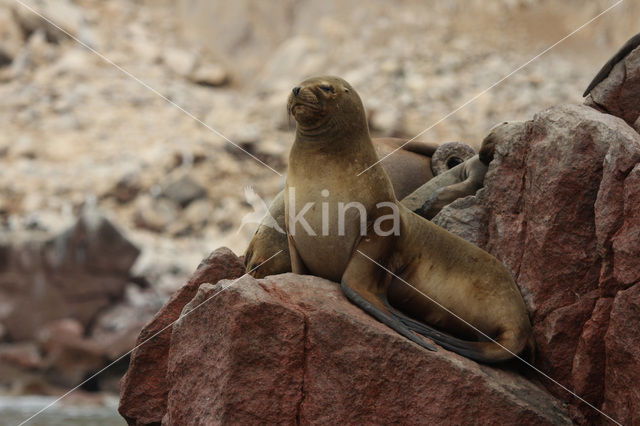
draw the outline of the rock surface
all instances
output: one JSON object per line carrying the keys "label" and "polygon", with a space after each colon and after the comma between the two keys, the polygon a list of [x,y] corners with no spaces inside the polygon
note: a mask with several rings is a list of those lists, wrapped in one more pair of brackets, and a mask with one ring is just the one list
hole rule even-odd
{"label": "rock surface", "polygon": [[132,424],[151,424],[160,422],[166,410],[168,389],[166,381],[167,360],[170,346],[172,323],[177,320],[185,305],[191,301],[202,283],[211,282],[240,277],[244,272],[244,266],[230,250],[222,248],[215,251],[202,262],[187,284],[177,291],[155,316],[142,330],[136,342],[136,346],[143,344],[132,353],[129,370],[121,381],[121,396],[119,412]]}
{"label": "rock surface", "polygon": [[[257,281],[250,277],[202,284],[194,297],[195,284],[209,278],[213,282],[226,273],[234,277],[229,268],[234,260],[237,268],[241,268],[240,260],[226,253],[209,258],[177,296],[184,301],[187,295],[193,296],[172,328],[171,339],[164,337],[134,351],[132,366],[122,383],[122,400],[120,410],[130,424],[148,424],[162,420],[162,424],[213,423],[347,424],[436,423],[445,421],[458,424],[502,422],[508,423],[569,424],[570,420],[560,404],[544,390],[515,371],[484,366],[444,350],[428,352],[403,338],[347,301],[337,284],[317,277],[285,274]],[[141,352],[164,357],[168,349],[167,361],[142,363]],[[162,385],[168,393],[162,406],[150,391]],[[164,309],[175,309],[180,305],[175,301],[166,305]],[[169,318],[161,311],[155,321]],[[132,392],[137,393],[137,398],[128,397]]]}
{"label": "rock surface", "polygon": [[[637,361],[638,351],[628,342],[634,335],[611,332],[622,323],[613,324],[612,300],[616,303],[619,321],[624,312],[628,314],[625,325],[634,323],[633,304],[626,294],[636,294],[640,280],[640,218],[637,207],[640,201],[640,136],[621,119],[585,106],[564,105],[543,111],[527,122],[506,124],[493,131],[497,134],[496,154],[485,179],[485,188],[476,195],[449,205],[433,220],[455,233],[481,246],[502,260],[512,272],[523,294],[532,319],[537,346],[537,364],[543,371],[624,424],[632,422],[632,409],[640,400],[634,392],[621,393],[625,385],[615,386],[609,382],[634,375],[640,365]],[[572,418],[579,423],[601,422],[603,417],[550,382],[545,382],[551,392],[571,404]],[[616,362],[621,345],[626,351],[625,362]],[[607,392],[617,396],[617,403],[606,397]]]}
{"label": "rock surface", "polygon": [[605,335],[606,361],[604,376],[604,397],[603,410],[616,416],[618,420],[624,424],[638,424],[640,420],[640,391],[637,385],[640,381],[640,333],[640,285],[636,284],[632,288],[618,292],[613,302],[610,318],[610,325]]}

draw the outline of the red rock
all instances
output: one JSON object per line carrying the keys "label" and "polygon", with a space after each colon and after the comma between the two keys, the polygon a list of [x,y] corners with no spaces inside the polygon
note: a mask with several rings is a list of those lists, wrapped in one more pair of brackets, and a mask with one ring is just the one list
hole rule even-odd
{"label": "red rock", "polygon": [[237,278],[244,273],[244,266],[233,252],[226,248],[219,248],[202,262],[187,284],[171,297],[149,324],[144,327],[137,339],[136,345],[144,344],[132,352],[128,373],[122,379],[121,383],[119,412],[130,424],[141,425],[161,422],[166,410],[168,389],[165,378],[171,331],[170,325],[178,318],[184,306],[194,297],[200,284],[207,282],[217,283],[221,279]]}
{"label": "red rock", "polygon": [[276,424],[435,424],[444,422],[452,424],[569,424],[569,418],[559,404],[544,391],[517,373],[507,369],[484,366],[442,349],[435,353],[426,351],[377,321],[347,301],[337,284],[317,277],[284,274],[259,281],[249,277],[202,286],[173,329],[168,365],[167,382],[170,389],[164,425],[193,424]]}
{"label": "red rock", "polygon": [[[496,173],[485,179],[488,208],[495,210],[498,205],[500,210],[494,213],[489,221],[489,248],[499,247],[495,254],[507,251],[514,255],[502,259],[516,275],[516,280],[525,296],[534,324],[540,322],[555,309],[575,303],[584,295],[596,288],[601,267],[595,244],[594,206],[602,173],[602,163],[611,139],[617,136],[619,127],[626,126],[620,120],[583,106],[564,105],[545,110],[523,125],[520,136],[525,142],[499,145],[496,155]],[[505,188],[502,182],[512,174],[518,188]],[[577,329],[574,337],[576,341],[581,329]]]}
{"label": "red rock", "polygon": [[20,393],[32,387],[35,382],[42,382],[39,377],[31,372],[43,369],[45,365],[36,342],[22,342],[12,344],[0,343],[0,386],[5,390],[11,390],[12,393]]}
{"label": "red rock", "polygon": [[[609,298],[600,298],[597,302],[590,319],[585,324],[574,356],[571,376],[575,392],[587,401],[597,407],[601,406],[603,400],[604,386],[604,372],[606,360],[604,337],[608,327],[611,308],[613,300]],[[573,416],[582,424],[591,424],[603,421],[601,415],[583,403],[578,406],[572,406]]]}
{"label": "red rock", "polygon": [[[221,281],[219,285],[202,284],[195,298],[185,307],[181,318],[174,325],[169,356],[167,380],[169,390],[167,424],[179,425],[193,423],[247,424],[259,420],[267,424],[295,423],[302,394],[305,353],[305,318],[303,314],[280,303],[276,296],[270,295],[249,276],[236,281]],[[234,287],[222,292],[226,284]]]}
{"label": "red rock", "polygon": [[[537,366],[554,379],[565,386],[572,383],[572,365],[574,357],[582,331],[582,327],[592,315],[598,294],[597,290],[593,290],[578,301],[570,305],[560,307],[554,310],[535,326],[536,347],[537,351]],[[563,390],[550,383],[549,390],[558,397],[567,399],[569,395]]]}
{"label": "red rock", "polygon": [[[640,203],[640,136],[621,119],[583,106],[559,106],[544,111],[525,123],[510,123],[495,130],[498,134],[495,157],[485,178],[485,188],[456,209],[449,207],[451,217],[441,225],[486,249],[503,261],[514,276],[531,314],[537,346],[536,363],[542,370],[569,388],[574,387],[599,406],[603,399],[604,365],[616,372],[602,343],[608,319],[607,300],[640,279],[640,214],[637,207]],[[550,382],[542,382],[557,396],[571,404],[574,421],[581,422],[601,421],[602,417]],[[486,229],[488,237],[484,246],[477,229]],[[476,222],[466,219],[481,210],[484,215],[475,215]]]}
{"label": "red rock", "polygon": [[[9,366],[10,366],[25,370],[42,368],[44,364],[39,349],[35,343],[31,342],[24,342],[26,343],[12,344],[4,344],[0,345],[0,369],[3,373],[0,377],[5,378],[4,370]],[[3,384],[11,384],[10,382],[6,382]]]}
{"label": "red rock", "polygon": [[[640,161],[640,141],[630,129],[621,129],[620,135],[611,139],[609,149],[603,163],[603,172],[595,207],[596,233],[598,244],[598,252],[603,261],[599,286],[603,295],[613,297],[618,290],[627,287],[613,276],[620,276],[620,272],[614,273],[615,258],[613,245],[614,237],[619,241],[619,247],[629,244],[629,237],[625,231],[616,236],[624,223],[627,222],[626,230],[633,230],[632,222],[625,216],[634,214],[633,205],[630,201],[634,196],[634,185],[626,183],[627,178],[637,177],[637,172],[632,175],[632,171]],[[625,266],[629,264],[622,263],[618,268]],[[623,257],[621,252],[618,256],[619,260]]]}
{"label": "red rock", "polygon": [[585,104],[622,118],[632,127],[640,117],[640,104],[638,100],[640,97],[640,48],[636,48],[612,69],[608,77],[595,87],[590,94],[585,100]]}
{"label": "red rock", "polygon": [[[523,224],[522,209],[522,195],[524,182],[526,154],[528,150],[528,135],[533,135],[534,127],[529,123],[509,123],[500,126],[500,142],[496,145],[494,159],[491,163],[485,177],[485,190],[479,198],[479,202],[487,211],[487,221],[485,225],[488,237],[485,249],[503,261],[514,276],[518,276],[526,228]],[[502,244],[503,241],[511,241],[511,244]],[[526,302],[527,295],[523,294]]]}
{"label": "red rock", "polygon": [[640,424],[640,364],[640,309],[640,284],[637,284],[626,290],[618,292],[614,300],[607,332],[605,337],[606,351],[606,365],[604,379],[604,401],[602,409],[623,424]]}
{"label": "red rock", "polygon": [[640,281],[640,209],[637,207],[640,206],[640,164],[636,164],[624,181],[624,220],[622,225],[612,239],[613,247],[614,278],[625,287],[634,283]]}

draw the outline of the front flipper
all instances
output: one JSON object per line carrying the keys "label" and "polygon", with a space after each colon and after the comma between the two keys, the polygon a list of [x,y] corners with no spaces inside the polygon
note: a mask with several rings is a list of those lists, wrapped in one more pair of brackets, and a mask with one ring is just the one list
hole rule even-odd
{"label": "front flipper", "polygon": [[289,253],[291,265],[291,272],[298,274],[308,274],[308,269],[304,262],[300,256],[295,246],[294,238],[288,233],[288,243]]}
{"label": "front flipper", "polygon": [[368,243],[361,243],[356,248],[341,280],[341,288],[347,299],[384,324],[388,326],[403,336],[426,349],[436,352],[437,348],[412,332],[387,309],[381,296],[386,290],[384,283],[384,271],[371,261],[358,252]]}

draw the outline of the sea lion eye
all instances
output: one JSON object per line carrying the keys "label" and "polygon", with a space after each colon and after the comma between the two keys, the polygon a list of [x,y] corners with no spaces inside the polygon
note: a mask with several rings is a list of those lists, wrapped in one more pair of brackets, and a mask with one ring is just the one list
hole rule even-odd
{"label": "sea lion eye", "polygon": [[327,93],[334,93],[334,88],[331,86],[324,84],[320,86],[320,89]]}

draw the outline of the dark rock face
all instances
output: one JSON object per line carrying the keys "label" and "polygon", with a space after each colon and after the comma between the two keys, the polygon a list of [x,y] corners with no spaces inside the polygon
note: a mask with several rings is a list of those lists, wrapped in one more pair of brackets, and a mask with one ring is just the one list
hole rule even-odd
{"label": "dark rock face", "polygon": [[18,235],[8,235],[4,238],[0,237],[0,304],[5,309],[0,309],[0,318],[8,338],[15,341],[33,339],[42,326],[52,321],[68,317],[73,318],[86,327],[102,309],[123,296],[125,287],[129,281],[129,271],[140,251],[124,237],[106,218],[95,211],[87,210],[82,214],[74,225],[57,235],[34,232],[22,238]]}
{"label": "dark rock face", "polygon": [[206,189],[197,183],[193,178],[188,175],[185,175],[176,180],[171,181],[166,184],[162,190],[162,196],[185,208],[190,203],[195,200],[202,198],[206,196]]}
{"label": "dark rock face", "polygon": [[[131,424],[152,424],[163,415],[162,424],[249,424],[258,422],[291,424],[416,423],[451,422],[455,423],[490,422],[499,418],[509,423],[569,424],[570,420],[558,402],[540,387],[513,371],[483,366],[442,349],[435,353],[425,351],[367,315],[344,298],[337,284],[317,277],[284,274],[257,281],[249,276],[200,286],[198,292],[184,308],[179,320],[173,325],[171,339],[162,339],[166,346],[148,350],[143,346],[135,351],[163,353],[168,349],[167,363],[133,364],[122,384],[121,412]],[[196,277],[220,272],[221,265],[210,263],[200,268],[190,283],[195,283]],[[161,382],[168,393],[163,406],[157,405],[158,400],[149,397]],[[147,391],[125,399],[134,389]]]}
{"label": "dark rock face", "polygon": [[[628,354],[627,363],[609,363],[618,339],[630,339],[629,335],[611,333],[613,316],[612,303],[640,282],[640,219],[637,206],[640,202],[640,136],[621,119],[587,107],[567,105],[551,108],[536,115],[531,122],[506,124],[500,128],[495,158],[485,179],[485,188],[461,207],[455,203],[446,207],[433,221],[484,248],[502,260],[512,272],[522,292],[530,312],[537,344],[537,364],[542,370],[598,407],[610,408],[607,414],[624,423],[631,422],[630,414],[621,408],[635,405],[638,398],[631,393],[620,395],[616,404],[606,398],[609,378],[633,375],[629,368],[638,352]],[[602,421],[603,417],[549,382],[548,387],[551,392],[570,403],[573,419],[581,423]],[[471,215],[481,221],[467,221]],[[634,322],[631,314],[626,322]]]}
{"label": "dark rock face", "polygon": [[[136,315],[126,319],[121,316],[115,327],[108,324],[110,311],[117,305],[120,309],[133,308],[127,299],[127,289],[136,286],[130,283],[130,269],[140,252],[108,219],[96,210],[87,207],[72,225],[60,231],[38,229],[6,232],[0,235],[0,339],[3,355],[0,355],[0,386],[15,393],[31,393],[60,394],[59,388],[73,387],[85,378],[129,350],[142,325],[153,306],[142,309],[136,305]],[[110,374],[100,377],[106,389]]]}

